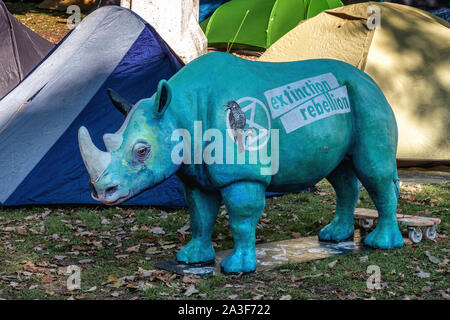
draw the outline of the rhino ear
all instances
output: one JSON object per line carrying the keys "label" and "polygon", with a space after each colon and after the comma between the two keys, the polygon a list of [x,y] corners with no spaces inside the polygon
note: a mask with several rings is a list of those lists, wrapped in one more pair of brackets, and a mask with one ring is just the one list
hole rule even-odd
{"label": "rhino ear", "polygon": [[171,88],[169,84],[166,80],[161,80],[158,85],[157,92],[155,98],[155,102],[154,106],[153,111],[156,115],[161,116],[163,115],[170,103],[172,98],[172,92]]}
{"label": "rhino ear", "polygon": [[129,112],[132,109],[133,105],[127,101],[116,92],[110,88],[108,89],[107,90],[108,96],[109,96],[113,104],[120,112],[126,116]]}

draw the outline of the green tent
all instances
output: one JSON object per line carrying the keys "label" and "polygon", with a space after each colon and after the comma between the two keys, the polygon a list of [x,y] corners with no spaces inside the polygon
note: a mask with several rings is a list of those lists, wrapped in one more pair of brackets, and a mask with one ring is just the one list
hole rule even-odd
{"label": "green tent", "polygon": [[343,4],[340,0],[306,0],[308,10],[305,18],[309,19],[317,15],[323,11],[326,10],[336,8],[344,5]]}
{"label": "green tent", "polygon": [[236,49],[241,49],[264,50],[297,25],[300,21],[314,16],[324,10],[344,6],[340,0],[232,0],[222,5],[207,19],[200,24],[208,39],[209,45],[217,48]]}

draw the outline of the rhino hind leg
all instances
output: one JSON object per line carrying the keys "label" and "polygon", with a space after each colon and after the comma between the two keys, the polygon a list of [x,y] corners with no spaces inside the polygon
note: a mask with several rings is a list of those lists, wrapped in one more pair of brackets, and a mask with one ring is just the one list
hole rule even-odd
{"label": "rhino hind leg", "polygon": [[185,198],[190,212],[190,226],[192,237],[191,241],[178,252],[177,257],[177,261],[188,264],[205,264],[212,263],[215,258],[215,252],[212,245],[212,235],[216,219],[221,202],[221,198],[220,193],[216,192],[205,191],[184,185]]}
{"label": "rhino hind leg", "polygon": [[396,168],[395,153],[390,157],[381,157],[389,153],[381,153],[371,152],[362,153],[363,157],[354,160],[355,169],[359,179],[368,192],[378,211],[378,218],[376,228],[364,238],[364,244],[374,248],[389,249],[403,246],[403,238],[398,225],[396,212],[398,196],[396,189],[397,170]]}
{"label": "rhino hind leg", "polygon": [[343,160],[340,164],[327,178],[327,179],[332,185],[336,193],[337,201],[335,213],[333,220],[319,232],[318,238],[323,241],[343,241],[353,236],[354,232],[354,225],[353,218],[354,212],[360,191],[360,185],[353,169],[353,166],[350,160]]}
{"label": "rhino hind leg", "polygon": [[403,240],[396,217],[397,197],[394,181],[397,177],[396,156],[398,132],[394,114],[382,92],[371,80],[359,86],[360,90],[356,90],[354,86],[349,86],[349,94],[352,98],[352,102],[355,112],[353,144],[349,151],[355,172],[359,180],[368,192],[378,211],[379,216],[376,227],[364,240],[364,244],[371,247],[387,249],[403,246]]}
{"label": "rhino hind leg", "polygon": [[368,234],[364,240],[364,244],[374,248],[389,249],[403,246],[403,238],[398,225],[396,212],[397,206],[397,194],[393,180],[390,176],[389,178],[377,179],[376,178],[367,180],[362,182],[372,199],[378,211],[378,218],[376,227],[372,232]]}
{"label": "rhino hind leg", "polygon": [[229,220],[234,242],[234,248],[231,254],[226,257],[221,263],[222,272],[227,274],[242,273],[249,273],[255,271],[257,263],[255,247],[255,235],[257,224],[265,206],[265,186],[257,182],[250,182],[240,181],[221,189],[223,200],[229,212]]}

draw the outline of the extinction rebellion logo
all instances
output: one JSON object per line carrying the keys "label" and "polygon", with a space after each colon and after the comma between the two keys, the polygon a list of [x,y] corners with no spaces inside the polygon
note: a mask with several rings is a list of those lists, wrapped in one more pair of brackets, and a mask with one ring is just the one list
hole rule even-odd
{"label": "extinction rebellion logo", "polygon": [[[246,134],[244,142],[244,149],[246,150],[253,151],[258,150],[265,146],[269,140],[270,136],[271,123],[269,111],[264,103],[253,97],[245,97],[236,101],[239,105],[244,113],[246,118],[246,126],[244,130]],[[229,110],[226,117],[227,121],[227,129],[230,129],[229,116]],[[234,136],[232,130],[227,130],[230,138],[234,140]]]}

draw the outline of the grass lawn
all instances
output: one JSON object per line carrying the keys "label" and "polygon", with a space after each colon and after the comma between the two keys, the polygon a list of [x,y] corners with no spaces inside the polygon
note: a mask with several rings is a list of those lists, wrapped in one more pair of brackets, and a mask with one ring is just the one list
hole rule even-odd
{"label": "grass lawn", "polygon": [[[218,275],[212,278],[183,277],[153,268],[157,261],[174,257],[176,253],[190,238],[189,230],[185,231],[189,221],[188,210],[132,207],[119,208],[93,207],[17,208],[0,210],[0,298],[13,299],[139,299],[374,299],[449,299],[450,289],[448,260],[450,249],[448,238],[450,198],[449,184],[407,186],[402,188],[402,198],[406,212],[410,214],[439,217],[442,221],[436,241],[425,240],[418,244],[388,251],[376,250],[370,253],[333,257],[313,262],[286,265],[274,270],[243,276],[230,276]],[[331,186],[324,179],[315,193],[290,194],[268,199],[265,214],[256,230],[259,243],[314,235],[331,220],[335,199]],[[221,208],[213,238],[216,251],[232,248],[232,239],[225,208]],[[68,265],[81,266],[81,290],[67,291]],[[369,265],[380,266],[382,289],[368,290],[365,281],[370,275],[366,272]],[[365,191],[362,191],[358,207],[373,208],[373,204]],[[331,269],[328,264],[337,259],[337,263]]]}

